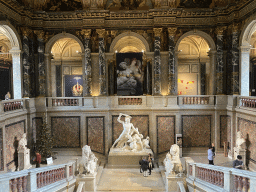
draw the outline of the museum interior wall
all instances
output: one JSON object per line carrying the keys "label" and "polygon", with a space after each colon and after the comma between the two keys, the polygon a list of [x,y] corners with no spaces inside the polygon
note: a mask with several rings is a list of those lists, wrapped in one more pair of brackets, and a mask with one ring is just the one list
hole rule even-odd
{"label": "museum interior wall", "polygon": [[[87,144],[95,152],[107,158],[110,147],[122,131],[122,126],[116,121],[120,112],[132,115],[132,122],[144,136],[150,136],[150,145],[156,157],[169,151],[171,145],[176,143],[176,134],[182,134],[182,145],[184,149],[194,147],[207,147],[214,141],[217,151],[223,151],[225,141],[228,145],[229,157],[234,157],[233,150],[237,130],[242,132],[242,137],[247,140],[248,160],[249,165],[253,169],[256,161],[255,144],[255,100],[256,47],[255,36],[256,16],[254,12],[256,8],[256,2],[251,0],[237,1],[168,1],[164,0],[152,1],[121,1],[73,1],[62,1],[57,5],[49,1],[34,2],[26,0],[13,2],[6,0],[0,0],[0,85],[1,89],[0,116],[0,170],[5,171],[15,166],[12,160],[14,136],[20,139],[23,133],[28,134],[28,147],[33,149],[40,134],[44,118],[50,127],[55,149],[80,149]],[[11,100],[4,100],[8,90],[11,95]]]}

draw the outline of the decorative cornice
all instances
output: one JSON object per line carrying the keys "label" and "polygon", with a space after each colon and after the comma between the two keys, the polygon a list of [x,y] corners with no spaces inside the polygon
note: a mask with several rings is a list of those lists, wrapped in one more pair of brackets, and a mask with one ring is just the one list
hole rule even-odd
{"label": "decorative cornice", "polygon": [[220,26],[222,27],[217,27],[215,31],[216,34],[219,35],[223,35],[224,31],[228,28],[225,26]]}
{"label": "decorative cornice", "polygon": [[170,27],[172,28],[168,28],[168,32],[169,36],[170,36],[174,37],[176,33],[177,29],[177,27]]}
{"label": "decorative cornice", "polygon": [[161,37],[161,34],[163,29],[161,28],[153,28],[154,33],[155,37]]}
{"label": "decorative cornice", "polygon": [[81,35],[85,36],[83,37],[89,39],[90,39],[91,31],[91,29],[82,29],[81,31]]}
{"label": "decorative cornice", "polygon": [[97,34],[98,32],[99,38],[104,38],[105,34],[105,29],[96,29]]}

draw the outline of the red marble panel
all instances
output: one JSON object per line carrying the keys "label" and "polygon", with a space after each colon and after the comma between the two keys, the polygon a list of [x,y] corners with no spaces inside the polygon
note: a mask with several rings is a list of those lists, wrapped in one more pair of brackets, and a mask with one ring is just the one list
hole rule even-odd
{"label": "red marble panel", "polygon": [[221,115],[220,118],[220,147],[223,148],[224,146],[224,142],[229,142],[231,145],[230,141],[231,143],[231,117],[226,115]]}
{"label": "red marble panel", "polygon": [[162,153],[170,150],[171,146],[171,145],[175,144],[175,116],[157,116],[157,149],[158,153]]}
{"label": "red marble panel", "polygon": [[[149,136],[149,117],[146,115],[131,115],[132,119],[131,118],[131,123],[133,123],[134,127],[138,129],[141,134],[143,134],[144,138],[146,138],[146,136]],[[123,130],[123,128],[122,124],[117,121],[118,116],[112,116],[112,142],[114,143],[115,140],[119,137]],[[120,119],[124,121],[124,117],[123,117]]]}
{"label": "red marble panel", "polygon": [[104,117],[87,117],[87,143],[91,148],[92,151],[96,151],[96,152],[104,154]]}
{"label": "red marble panel", "polygon": [[242,139],[243,137],[246,141],[245,147],[247,148],[247,159],[251,159],[256,160],[256,126],[256,122],[251,121],[241,118],[239,118],[238,121],[238,130],[240,130],[242,134]]}
{"label": "red marble panel", "polygon": [[183,141],[183,147],[208,147],[211,143],[211,116],[207,115],[198,115],[200,116],[192,115],[183,115],[182,117],[182,121]]}
{"label": "red marble panel", "polygon": [[60,148],[63,147],[69,148],[80,147],[80,117],[52,117],[51,120],[52,136],[53,134],[54,147]]}
{"label": "red marble panel", "polygon": [[23,134],[24,134],[25,126],[25,121],[22,121],[7,125],[5,126],[5,130],[6,148],[6,164],[8,165],[8,169],[12,169],[14,166],[14,162],[12,162],[14,159],[14,151],[15,153],[14,143],[15,139],[13,138],[17,137],[17,140],[19,140],[21,139]]}

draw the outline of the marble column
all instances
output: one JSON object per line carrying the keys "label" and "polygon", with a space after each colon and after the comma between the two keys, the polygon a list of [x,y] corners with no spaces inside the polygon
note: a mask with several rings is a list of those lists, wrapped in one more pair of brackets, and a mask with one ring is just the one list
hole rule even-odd
{"label": "marble column", "polygon": [[107,88],[106,73],[106,69],[105,52],[104,39],[105,33],[105,29],[96,29],[97,34],[98,32],[99,38],[99,95],[104,96],[108,95],[107,94]]}
{"label": "marble column", "polygon": [[205,85],[206,81],[206,77],[205,79],[206,75],[206,64],[204,63],[200,63],[200,78],[201,84],[200,82],[201,86],[201,95],[206,95],[205,89],[206,87],[206,83]]}
{"label": "marble column", "polygon": [[209,58],[210,62],[210,64],[209,85],[208,95],[215,95],[216,93],[216,69],[215,65],[216,61],[216,54],[217,52],[213,50],[210,50],[208,53]]}
{"label": "marble column", "polygon": [[148,95],[152,95],[152,66],[151,62],[152,64],[152,59],[150,58],[151,59],[147,59],[146,74],[146,94]]}
{"label": "marble column", "polygon": [[31,89],[30,65],[29,60],[30,53],[29,50],[29,41],[28,37],[31,32],[31,30],[29,28],[25,27],[23,28],[21,28],[23,36],[23,52],[22,56],[23,66],[23,97],[30,97],[31,95],[30,91]]}
{"label": "marble column", "polygon": [[83,69],[83,96],[91,96],[92,90],[91,92],[92,80],[92,71],[91,56],[90,41],[91,29],[83,29],[81,32],[81,33],[84,37],[84,46],[85,52],[83,58],[84,56]]}
{"label": "marble column", "polygon": [[51,70],[51,62],[52,54],[44,54],[45,58],[45,64],[47,73],[46,76],[46,88],[47,86],[46,96],[51,97],[52,97],[52,80],[51,76],[52,78],[51,73],[52,73]]}
{"label": "marble column", "polygon": [[153,91],[153,95],[161,95],[161,56],[160,52],[161,44],[161,38],[162,28],[155,28],[153,29],[155,37],[154,46],[154,80]]}
{"label": "marble column", "polygon": [[243,96],[249,96],[250,91],[249,88],[249,77],[250,59],[250,46],[240,46],[240,79],[239,77],[240,82],[239,87],[240,85],[240,95]]}
{"label": "marble column", "polygon": [[22,97],[22,83],[21,66],[21,51],[19,50],[12,49],[8,52],[12,55],[13,73],[13,98],[16,99],[21,99]]}
{"label": "marble column", "polygon": [[232,31],[232,47],[231,52],[232,58],[231,62],[232,66],[231,79],[231,94],[236,95],[240,94],[239,93],[239,48],[239,40],[238,25],[234,25]]}
{"label": "marble column", "polygon": [[217,44],[216,42],[217,50],[217,57],[216,74],[217,78],[216,81],[216,93],[217,95],[221,95],[224,94],[225,90],[224,89],[224,59],[223,42],[223,34],[225,29],[226,31],[226,27],[219,27],[216,29],[217,39]]}
{"label": "marble column", "polygon": [[38,96],[46,96],[46,68],[45,64],[44,45],[44,31],[40,30],[36,31],[35,32],[36,36],[37,34],[38,46],[38,80],[39,89],[38,92]]}
{"label": "marble column", "polygon": [[168,95],[177,95],[177,69],[175,61],[175,44],[174,39],[177,29],[177,28],[172,27],[174,28],[168,28],[169,40],[169,52],[168,69]]}
{"label": "marble column", "polygon": [[116,87],[115,84],[115,62],[114,57],[113,59],[109,59],[108,61],[109,77],[109,95],[114,95],[116,93],[115,88]]}

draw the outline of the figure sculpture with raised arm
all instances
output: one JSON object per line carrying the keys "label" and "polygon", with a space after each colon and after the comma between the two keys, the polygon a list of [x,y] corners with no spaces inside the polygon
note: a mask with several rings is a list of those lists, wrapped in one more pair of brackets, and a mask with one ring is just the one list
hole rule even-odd
{"label": "figure sculpture with raised arm", "polygon": [[[113,148],[117,148],[123,150],[130,150],[134,152],[139,151],[141,151],[145,149],[149,149],[149,137],[146,138],[148,139],[143,139],[143,135],[139,133],[138,128],[135,128],[133,124],[130,121],[132,117],[126,114],[120,113],[118,119],[117,117],[117,121],[123,125],[123,130],[120,136],[116,140],[112,146],[112,150]],[[123,116],[125,117],[125,121],[122,121],[121,118]]]}
{"label": "figure sculpture with raised arm", "polygon": [[164,163],[167,176],[168,175],[171,173],[171,174],[175,174],[181,172],[182,170],[182,165],[180,159],[179,150],[179,146],[176,144],[175,144],[171,146],[170,151],[171,152],[167,153],[165,160],[164,158]]}
{"label": "figure sculpture with raised arm", "polygon": [[96,170],[97,166],[97,162],[98,160],[92,152],[90,148],[90,146],[86,145],[82,148],[82,157],[81,161],[79,165],[79,174],[94,174]]}

